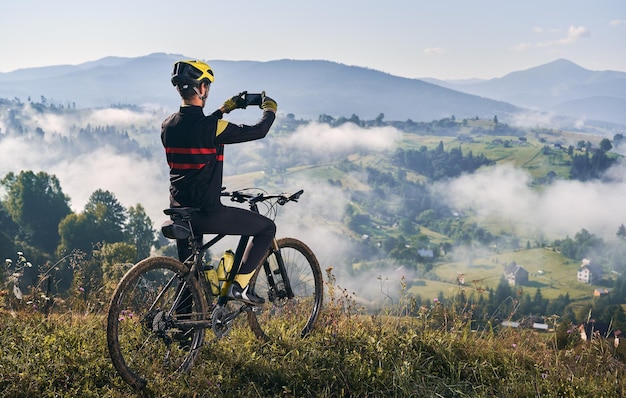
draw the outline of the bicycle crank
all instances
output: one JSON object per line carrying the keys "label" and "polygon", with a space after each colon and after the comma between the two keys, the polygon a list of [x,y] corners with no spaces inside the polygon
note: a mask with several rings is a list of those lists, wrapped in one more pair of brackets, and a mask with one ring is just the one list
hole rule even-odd
{"label": "bicycle crank", "polygon": [[228,312],[224,306],[219,305],[214,308],[211,317],[212,329],[215,335],[219,338],[221,338],[229,333],[231,329],[232,325],[232,320],[233,318],[232,313]]}

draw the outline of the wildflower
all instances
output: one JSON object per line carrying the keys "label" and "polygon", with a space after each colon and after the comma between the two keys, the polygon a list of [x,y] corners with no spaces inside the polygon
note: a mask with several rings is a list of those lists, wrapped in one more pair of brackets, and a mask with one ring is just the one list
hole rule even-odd
{"label": "wildflower", "polygon": [[78,290],[82,292],[84,292],[84,289],[81,285],[81,288],[80,286]]}
{"label": "wildflower", "polygon": [[512,348],[516,348],[517,346],[517,344],[513,343],[512,346]]}

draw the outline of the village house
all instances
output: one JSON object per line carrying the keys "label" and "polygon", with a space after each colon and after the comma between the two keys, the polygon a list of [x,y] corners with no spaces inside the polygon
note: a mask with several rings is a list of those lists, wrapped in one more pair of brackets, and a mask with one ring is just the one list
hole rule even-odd
{"label": "village house", "polygon": [[504,273],[505,278],[511,286],[527,284],[528,280],[529,273],[525,269],[515,262],[513,262],[505,268]]}
{"label": "village house", "polygon": [[610,291],[606,288],[595,288],[594,291],[593,296],[596,297],[602,297],[608,295]]}
{"label": "village house", "polygon": [[583,259],[581,264],[577,272],[577,281],[583,283],[591,284],[596,282],[602,279],[602,272],[601,267],[591,264],[591,261],[587,259]]}

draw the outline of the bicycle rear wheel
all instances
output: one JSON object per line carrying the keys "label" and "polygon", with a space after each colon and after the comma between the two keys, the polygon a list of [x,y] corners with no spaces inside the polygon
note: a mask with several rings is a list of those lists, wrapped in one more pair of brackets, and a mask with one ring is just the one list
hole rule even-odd
{"label": "bicycle rear wheel", "polygon": [[180,262],[170,257],[153,257],[141,261],[128,271],[117,286],[110,303],[107,320],[107,341],[109,353],[113,364],[125,382],[137,388],[144,388],[150,380],[189,370],[197,356],[204,340],[205,330],[199,325],[205,318],[207,311],[206,304],[196,278],[188,275],[188,269]]}
{"label": "bicycle rear wheel", "polygon": [[[257,337],[264,339],[268,339],[274,336],[305,336],[312,330],[321,310],[323,298],[323,280],[319,264],[314,254],[308,246],[299,240],[291,238],[282,238],[277,241],[279,250],[270,252],[253,278],[250,284],[256,294],[265,298],[266,302],[264,306],[247,311],[249,325]],[[294,294],[289,298],[289,288]]]}

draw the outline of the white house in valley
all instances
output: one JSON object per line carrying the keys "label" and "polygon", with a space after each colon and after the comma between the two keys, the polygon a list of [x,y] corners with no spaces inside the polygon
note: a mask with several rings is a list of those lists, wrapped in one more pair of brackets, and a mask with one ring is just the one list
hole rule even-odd
{"label": "white house in valley", "polygon": [[601,267],[593,264],[591,262],[589,259],[583,259],[581,264],[577,272],[577,278],[578,282],[584,283],[591,284],[598,281],[602,279],[602,272]]}

